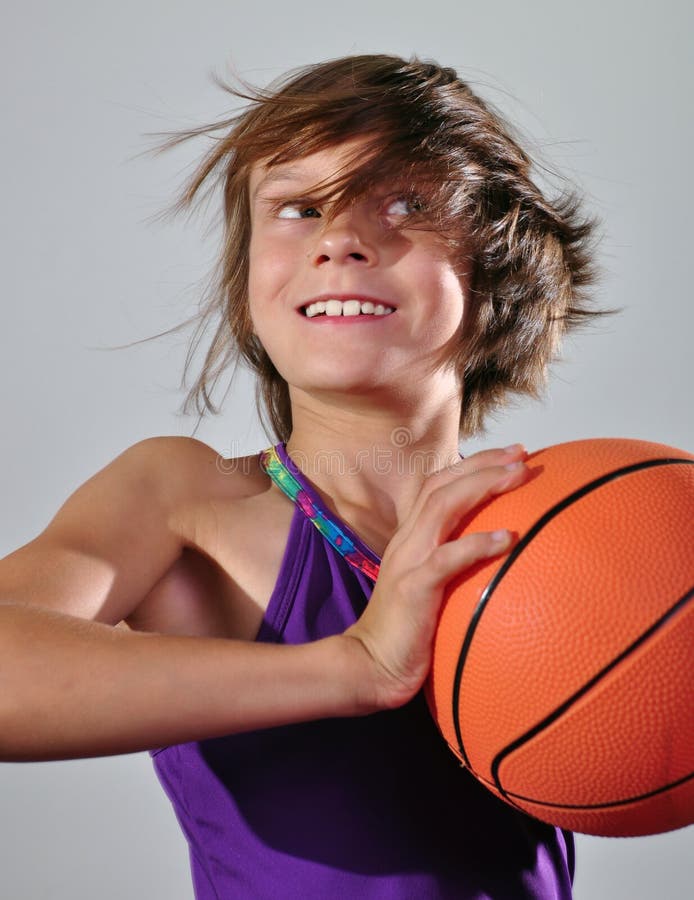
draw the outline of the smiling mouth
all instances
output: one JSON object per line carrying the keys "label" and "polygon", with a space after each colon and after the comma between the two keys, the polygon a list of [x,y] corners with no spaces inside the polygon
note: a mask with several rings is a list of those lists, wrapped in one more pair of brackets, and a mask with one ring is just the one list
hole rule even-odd
{"label": "smiling mouth", "polygon": [[312,318],[318,317],[329,318],[378,318],[385,317],[395,312],[395,308],[388,305],[367,300],[360,300],[355,298],[342,301],[337,299],[319,300],[301,307],[300,311],[305,317]]}

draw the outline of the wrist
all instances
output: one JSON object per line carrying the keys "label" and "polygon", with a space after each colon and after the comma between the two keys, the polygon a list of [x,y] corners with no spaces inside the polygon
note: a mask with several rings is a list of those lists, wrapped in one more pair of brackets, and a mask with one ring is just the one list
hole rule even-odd
{"label": "wrist", "polygon": [[388,708],[389,704],[383,700],[384,692],[379,689],[380,682],[376,665],[364,642],[349,631],[328,640],[335,641],[330,650],[333,661],[339,660],[335,670],[343,691],[343,700],[348,711],[343,714],[352,716],[367,715]]}

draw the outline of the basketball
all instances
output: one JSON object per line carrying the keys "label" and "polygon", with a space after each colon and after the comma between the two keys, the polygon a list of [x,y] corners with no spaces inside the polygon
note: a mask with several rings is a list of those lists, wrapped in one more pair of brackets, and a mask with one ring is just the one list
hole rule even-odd
{"label": "basketball", "polygon": [[621,438],[600,438],[555,444],[528,456],[530,476],[524,485],[485,503],[461,521],[450,539],[466,533],[507,528],[519,537],[506,554],[479,563],[454,578],[446,588],[425,695],[436,724],[451,749],[470,772],[503,801],[543,821],[573,831],[602,836],[634,836],[668,832],[694,822],[694,454],[661,444]]}

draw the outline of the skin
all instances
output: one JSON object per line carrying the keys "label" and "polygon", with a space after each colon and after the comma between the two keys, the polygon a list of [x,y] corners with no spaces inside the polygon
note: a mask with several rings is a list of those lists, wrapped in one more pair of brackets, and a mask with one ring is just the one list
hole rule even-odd
{"label": "skin", "polygon": [[[329,222],[319,208],[309,214],[305,196],[313,181],[333,174],[360,146],[355,142],[300,160],[253,196],[249,305],[256,330],[290,389],[294,424],[288,448],[329,506],[382,556],[380,573],[365,613],[343,634],[296,646],[254,643],[253,636],[271,585],[265,582],[287,539],[278,526],[290,502],[257,466],[221,471],[217,451],[194,439],[158,436],[131,446],[74,492],[41,534],[0,561],[0,760],[42,760],[132,752],[264,727],[333,716],[356,716],[403,705],[421,688],[431,663],[432,643],[446,582],[478,560],[507,551],[513,539],[500,522],[498,534],[477,533],[447,540],[459,520],[484,500],[521,485],[527,476],[522,445],[487,450],[460,461],[458,453],[459,387],[452,371],[432,364],[458,335],[465,306],[467,283],[456,275],[432,233],[392,230],[402,208],[390,184]],[[301,318],[295,306],[318,293],[365,293],[392,300],[398,310],[381,322],[318,325]],[[319,451],[341,453],[342,468],[319,466]],[[182,559],[205,557],[206,576],[181,567]],[[233,581],[252,611],[238,619],[239,593],[224,594]],[[261,164],[252,173],[252,192],[269,173]],[[433,471],[411,465],[419,452],[433,464]],[[272,557],[263,545],[267,527],[273,528]],[[123,620],[134,624],[135,630],[118,628]],[[297,217],[296,196],[304,199]]]}
{"label": "skin", "polygon": [[[315,153],[288,166],[270,170],[276,178],[283,171],[292,173],[281,180],[262,184],[268,169],[256,165],[250,179],[252,236],[250,246],[249,302],[256,333],[296,397],[310,392],[335,405],[342,405],[345,392],[363,407],[376,403],[397,405],[395,415],[404,407],[403,382],[425,379],[417,393],[424,393],[435,383],[448,398],[459,390],[453,373],[435,375],[431,361],[456,338],[461,328],[467,285],[457,275],[434,232],[417,229],[395,230],[408,204],[398,196],[396,186],[385,185],[329,222],[325,216],[326,208],[310,202],[311,186],[335,174],[360,147],[360,141]],[[388,330],[366,326],[340,330],[315,327],[315,323],[295,314],[297,303],[321,294],[377,297],[398,306],[396,315],[389,317]],[[408,391],[409,400],[417,402],[417,395]],[[297,357],[297,344],[307,351]]]}
{"label": "skin", "polygon": [[[328,204],[313,203],[314,186],[345,170],[359,155],[366,140],[360,138],[268,170],[262,163],[252,168],[249,184],[252,231],[249,254],[249,303],[254,329],[289,388],[294,426],[286,450],[313,482],[331,509],[359,533],[372,535],[372,546],[382,557],[382,569],[368,609],[359,622],[345,633],[363,642],[395,691],[408,700],[421,685],[430,664],[431,643],[446,581],[470,552],[463,542],[444,542],[460,516],[455,506],[449,515],[444,490],[454,497],[461,486],[456,479],[464,469],[458,450],[462,389],[454,370],[437,364],[456,343],[462,327],[469,280],[459,275],[433,230],[395,228],[405,209],[396,184],[385,184],[338,215],[327,218]],[[296,308],[314,297],[343,295],[374,297],[397,308],[384,320],[367,319],[358,324],[328,323],[299,316]],[[381,637],[394,626],[379,599],[396,595],[420,638],[403,662],[400,646],[383,649]],[[503,549],[512,537],[504,531],[497,538],[497,549]],[[521,463],[509,483],[523,475]],[[523,449],[515,446],[510,453],[523,455]]]}
{"label": "skin", "polygon": [[[468,282],[457,274],[434,231],[418,229],[394,230],[405,208],[395,185],[384,185],[330,221],[326,217],[327,208],[311,202],[312,185],[332,176],[359,154],[363,140],[355,140],[272,169],[256,164],[250,178],[252,236],[250,244],[249,304],[256,333],[289,386],[294,428],[286,449],[332,503],[335,513],[371,532],[380,552],[412,507],[427,474],[458,460],[458,430],[462,397],[456,373],[433,364],[455,345],[462,325]],[[344,294],[380,298],[398,307],[385,321],[368,320],[356,326],[329,325],[297,315],[297,305],[315,296]],[[326,456],[343,461],[343,466],[321,464]]]}

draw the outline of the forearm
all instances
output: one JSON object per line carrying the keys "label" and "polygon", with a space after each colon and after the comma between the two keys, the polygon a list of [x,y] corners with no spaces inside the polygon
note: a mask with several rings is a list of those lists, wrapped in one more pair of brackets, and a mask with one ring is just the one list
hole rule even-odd
{"label": "forearm", "polygon": [[9,761],[58,759],[126,753],[230,733],[332,716],[355,715],[372,711],[361,704],[362,677],[367,668],[358,642],[341,635],[298,646],[274,645],[213,638],[184,637],[132,632],[36,607],[0,603],[0,758]]}

